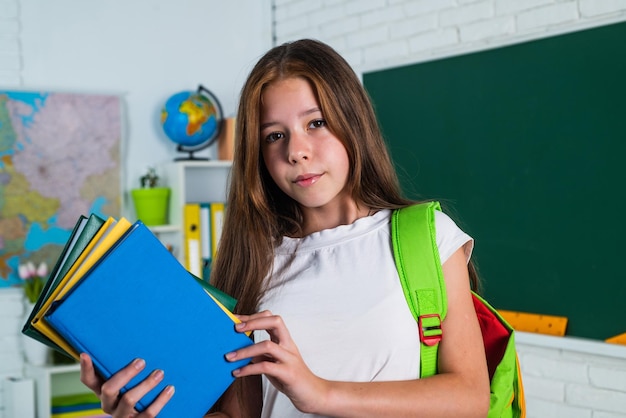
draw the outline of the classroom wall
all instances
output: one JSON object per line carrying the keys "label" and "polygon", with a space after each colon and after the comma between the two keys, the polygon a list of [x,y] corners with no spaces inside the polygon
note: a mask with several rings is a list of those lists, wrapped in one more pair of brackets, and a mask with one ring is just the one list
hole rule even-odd
{"label": "classroom wall", "polygon": [[[120,94],[124,102],[123,172],[124,212],[134,217],[127,193],[136,187],[147,166],[176,158],[175,145],[164,136],[158,123],[161,106],[170,95],[182,90],[195,90],[199,83],[213,91],[220,100],[226,115],[234,114],[241,86],[247,74],[260,55],[271,46],[271,1],[222,0],[110,0],[104,1],[64,0],[0,0],[0,89],[46,90],[93,93]],[[3,382],[7,376],[21,376],[23,365],[20,337],[23,307],[21,289],[0,289],[0,418],[8,418],[3,415]],[[214,148],[196,154],[200,156],[214,156]]]}
{"label": "classroom wall", "polygon": [[[175,150],[176,144],[167,139],[160,126],[160,110],[169,96],[183,90],[195,90],[200,82],[218,97],[227,116],[235,113],[240,88],[247,74],[260,55],[271,46],[271,5],[269,1],[251,2],[240,0],[225,2],[217,0],[189,0],[182,2],[163,0],[111,0],[104,2],[73,0],[0,0],[0,88],[117,94],[122,97],[125,107],[124,147],[123,151],[124,176],[123,183],[125,210],[132,213],[127,193],[129,189],[139,187],[139,177],[144,174],[147,166],[173,159],[180,155]],[[196,154],[214,158],[215,146]]]}
{"label": "classroom wall", "polygon": [[[626,1],[622,0],[370,0],[348,1],[318,0],[275,0],[275,43],[279,43],[300,38],[316,38],[328,43],[338,50],[359,73],[414,63],[486,49],[626,20]],[[579,339],[542,336],[534,334],[518,333],[518,349],[524,378],[529,418],[626,418],[626,347]]]}

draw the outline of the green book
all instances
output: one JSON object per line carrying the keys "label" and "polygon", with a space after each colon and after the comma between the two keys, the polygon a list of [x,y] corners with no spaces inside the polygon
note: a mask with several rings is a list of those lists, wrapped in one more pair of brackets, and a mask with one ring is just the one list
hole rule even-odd
{"label": "green book", "polygon": [[70,237],[50,274],[48,279],[26,323],[23,327],[22,333],[41,342],[62,353],[65,353],[59,346],[32,326],[31,322],[36,314],[54,291],[72,266],[104,223],[104,220],[93,214],[88,218],[81,215],[72,231]]}

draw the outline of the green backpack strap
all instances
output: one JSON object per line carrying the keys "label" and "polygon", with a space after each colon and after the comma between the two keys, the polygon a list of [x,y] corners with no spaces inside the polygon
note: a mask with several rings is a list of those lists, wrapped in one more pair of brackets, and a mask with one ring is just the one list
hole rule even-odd
{"label": "green backpack strap", "polygon": [[436,241],[435,220],[435,210],[440,210],[440,202],[427,202],[395,210],[392,215],[391,230],[395,261],[407,302],[418,325],[421,343],[421,377],[431,376],[437,373],[437,358],[438,344],[442,337],[441,324],[447,314],[447,301],[445,285]]}

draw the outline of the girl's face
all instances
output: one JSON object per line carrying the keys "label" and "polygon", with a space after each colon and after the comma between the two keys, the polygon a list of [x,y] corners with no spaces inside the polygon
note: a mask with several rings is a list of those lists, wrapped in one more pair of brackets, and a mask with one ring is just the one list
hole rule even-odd
{"label": "girl's face", "polygon": [[262,99],[260,133],[262,154],[266,166],[272,178],[281,190],[301,205],[305,217],[320,209],[324,213],[340,210],[347,204],[354,204],[346,187],[349,170],[349,160],[346,149],[328,128],[316,96],[309,82],[302,78],[287,78],[268,85],[263,92]]}

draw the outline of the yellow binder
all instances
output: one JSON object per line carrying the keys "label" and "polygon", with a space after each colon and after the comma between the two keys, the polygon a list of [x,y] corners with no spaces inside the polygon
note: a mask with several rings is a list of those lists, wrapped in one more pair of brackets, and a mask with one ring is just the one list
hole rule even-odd
{"label": "yellow binder", "polygon": [[184,237],[185,259],[185,268],[197,277],[202,277],[202,259],[201,236],[200,220],[201,218],[201,209],[199,203],[186,203],[184,206],[184,211],[183,215],[184,221]]}

